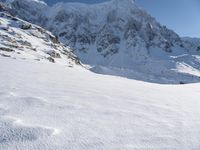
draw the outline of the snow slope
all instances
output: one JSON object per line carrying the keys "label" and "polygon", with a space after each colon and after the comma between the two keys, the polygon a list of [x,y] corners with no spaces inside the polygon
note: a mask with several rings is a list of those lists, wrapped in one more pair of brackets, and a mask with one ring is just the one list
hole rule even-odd
{"label": "snow slope", "polygon": [[[12,16],[5,12],[1,12],[0,15],[0,150],[148,150],[196,150],[200,149],[200,113],[199,109],[200,105],[200,84],[176,85],[164,85],[142,82],[147,81],[161,83],[183,83],[200,82],[199,73],[200,59],[199,52],[194,49],[187,49],[177,45],[170,49],[162,49],[162,47],[153,47],[148,49],[148,53],[144,49],[140,51],[141,46],[126,55],[123,46],[121,52],[112,57],[112,59],[106,58],[102,59],[94,50],[90,55],[83,57],[99,62],[96,64],[88,63],[95,66],[90,70],[95,72],[104,74],[117,75],[138,80],[132,80],[120,77],[96,74],[82,67],[78,59],[71,51],[71,47],[66,47],[54,36],[51,33],[40,27]],[[14,0],[17,7],[23,5],[25,9],[19,9],[22,14],[31,15],[38,11],[44,11],[48,6],[38,0]],[[112,3],[116,3],[116,7],[122,8],[120,0],[113,0]],[[29,12],[29,1],[37,7],[33,9]],[[44,18],[38,14],[35,16],[29,16],[30,19]],[[133,4],[131,0],[123,0],[124,4]],[[4,11],[10,10],[3,6],[0,9]],[[87,8],[86,4],[81,6],[83,9]],[[101,4],[101,8],[109,4]],[[130,56],[138,59],[128,59]],[[173,35],[177,38],[176,34],[169,32]],[[101,64],[105,61],[107,64]],[[70,8],[74,11],[74,7]]]}
{"label": "snow slope", "polygon": [[56,37],[49,32],[42,28],[33,24],[24,21],[9,14],[5,12],[0,12],[0,55],[4,56],[5,57],[9,57],[21,59],[30,59],[40,61],[49,61],[54,63],[58,63],[64,65],[73,66],[80,63],[77,57],[71,52],[70,48],[65,47],[62,43],[60,43]]}
{"label": "snow slope", "polygon": [[200,149],[200,110],[199,112],[200,103],[199,99],[200,95],[200,84],[176,85],[162,85],[149,83],[112,76],[106,76],[93,73],[80,67],[72,68],[67,68],[61,65],[31,60],[24,60],[7,58],[0,56],[0,149],[3,150],[97,150],[181,150],[196,150]]}

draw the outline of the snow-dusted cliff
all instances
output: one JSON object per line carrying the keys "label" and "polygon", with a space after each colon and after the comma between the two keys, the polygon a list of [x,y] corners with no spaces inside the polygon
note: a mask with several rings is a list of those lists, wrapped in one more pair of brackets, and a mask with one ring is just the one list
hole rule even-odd
{"label": "snow-dusted cliff", "polygon": [[71,52],[69,48],[67,48],[59,42],[57,38],[49,32],[42,28],[33,24],[24,21],[18,18],[14,17],[9,14],[2,12],[0,12],[0,55],[6,57],[10,57],[16,59],[25,59],[41,61],[49,61],[54,63],[58,63],[69,66],[73,66],[80,63],[77,57]]}

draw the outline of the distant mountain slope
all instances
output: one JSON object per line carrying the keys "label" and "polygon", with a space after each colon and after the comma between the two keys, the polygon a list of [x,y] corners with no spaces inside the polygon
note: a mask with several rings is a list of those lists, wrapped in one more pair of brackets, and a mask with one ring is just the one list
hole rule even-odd
{"label": "distant mountain slope", "polygon": [[[199,72],[200,64],[198,47],[191,43],[186,42],[173,31],[159,24],[156,20],[135,4],[134,0],[111,0],[111,1],[99,4],[89,5],[77,3],[59,3],[51,7],[38,1],[32,0],[15,0],[10,4],[11,8],[10,12],[26,20],[37,24],[53,32],[65,45],[70,47],[83,63],[88,64],[92,67],[91,70],[98,73],[116,75],[141,80],[160,83],[178,83],[182,82],[186,83],[193,82],[199,82]],[[186,68],[180,71],[180,64]]]}
{"label": "distant mountain slope", "polygon": [[182,37],[182,39],[186,45],[189,45],[187,46],[192,47],[198,51],[200,51],[200,38],[196,38],[186,37]]}
{"label": "distant mountain slope", "polygon": [[30,59],[40,61],[49,61],[54,63],[58,63],[70,66],[72,66],[76,64],[80,64],[80,63],[77,57],[70,52],[70,49],[67,48],[60,43],[56,37],[49,32],[42,28],[12,16],[4,12],[0,12],[0,55],[6,57],[18,58],[25,59]]}

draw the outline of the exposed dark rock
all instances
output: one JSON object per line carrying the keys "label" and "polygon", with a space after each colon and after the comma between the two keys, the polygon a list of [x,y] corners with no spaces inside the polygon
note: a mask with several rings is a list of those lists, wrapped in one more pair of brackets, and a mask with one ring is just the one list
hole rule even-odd
{"label": "exposed dark rock", "polygon": [[6,57],[12,57],[10,55],[2,54],[0,54],[1,56]]}
{"label": "exposed dark rock", "polygon": [[44,33],[45,32],[44,29],[40,28],[41,27],[36,27],[36,28],[40,33]]}
{"label": "exposed dark rock", "polygon": [[57,44],[59,44],[60,43],[57,36],[55,36],[49,35],[50,40],[54,43]]}
{"label": "exposed dark rock", "polygon": [[39,59],[35,59],[33,60],[40,61],[40,59]]}
{"label": "exposed dark rock", "polygon": [[26,30],[33,28],[32,27],[32,25],[27,23],[28,24],[23,24],[21,25],[21,29]]}
{"label": "exposed dark rock", "polygon": [[185,82],[181,81],[180,80],[179,84],[185,84]]}
{"label": "exposed dark rock", "polygon": [[32,44],[30,42],[26,41],[23,41],[21,40],[17,42],[19,42],[19,43],[25,46],[32,47]]}
{"label": "exposed dark rock", "polygon": [[47,53],[47,54],[54,58],[61,58],[60,54],[55,51],[50,51],[48,52]]}
{"label": "exposed dark rock", "polygon": [[50,62],[55,63],[55,60],[51,57],[47,57],[47,58],[49,61]]}
{"label": "exposed dark rock", "polygon": [[13,52],[15,50],[5,47],[0,47],[0,51]]}
{"label": "exposed dark rock", "polygon": [[200,51],[200,46],[198,46],[197,49],[197,51]]}

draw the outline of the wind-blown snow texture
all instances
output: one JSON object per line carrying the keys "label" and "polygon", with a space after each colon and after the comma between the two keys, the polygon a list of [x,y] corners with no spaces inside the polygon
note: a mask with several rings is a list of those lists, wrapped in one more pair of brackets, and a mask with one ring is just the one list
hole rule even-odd
{"label": "wind-blown snow texture", "polygon": [[6,58],[0,56],[0,150],[65,150],[114,150],[118,149],[129,150],[188,150],[200,148],[200,110],[199,112],[200,103],[199,99],[200,95],[200,84],[176,85],[163,85],[148,83],[117,77],[100,75],[87,71],[81,67],[67,68],[61,65],[35,61]]}
{"label": "wind-blown snow texture", "polygon": [[[200,84],[176,85],[162,85],[127,79],[114,76],[101,75],[91,72],[83,67],[76,56],[70,51],[77,46],[64,47],[51,33],[40,27],[8,14],[7,12],[1,12],[0,15],[0,150],[119,150],[189,150],[193,149],[198,150],[200,147],[200,113],[199,109],[200,105]],[[87,51],[82,56],[82,51],[77,49],[75,52],[80,55],[83,61],[86,56],[91,58],[87,60],[94,62],[88,64],[96,66],[92,69],[95,72],[124,76],[141,80],[163,83],[181,83],[198,82],[200,57],[198,53],[198,40],[192,39],[184,38],[182,48],[177,45],[171,49],[163,49],[157,45],[148,49],[148,56],[145,50],[135,49],[129,49],[132,52],[130,56],[124,54],[128,49],[119,49],[120,52],[104,57],[102,52],[95,51],[96,48],[93,43],[87,46],[95,48]],[[17,6],[21,5],[18,10],[22,14],[29,15],[30,20],[45,16],[31,16],[31,14],[48,7],[47,5],[37,0],[22,0],[13,2]],[[12,15],[14,11],[6,6],[0,5],[0,11],[9,11]],[[68,10],[74,13],[77,4]],[[88,6],[78,4],[84,11]],[[94,7],[110,6],[106,3]],[[35,7],[31,10],[25,3]],[[22,4],[27,10],[20,9]],[[122,1],[113,1],[117,5]],[[89,53],[93,53],[93,57],[89,57]],[[140,43],[142,38],[140,38],[136,44]],[[116,29],[109,25],[109,29]],[[134,42],[135,37],[129,41]],[[124,39],[125,48],[127,40]],[[183,47],[189,47],[192,49],[187,49]],[[124,38],[120,37],[120,42]],[[129,1],[130,5],[134,3]],[[135,33],[139,34],[139,30]],[[109,63],[112,59],[113,63]],[[134,58],[133,60],[128,57]]]}
{"label": "wind-blown snow texture", "polygon": [[[89,5],[77,3],[59,3],[51,7],[43,3],[30,0],[14,0],[11,5],[13,13],[26,20],[42,26],[51,31],[58,36],[61,41],[72,49],[76,55],[80,58],[82,62],[91,66],[91,70],[97,73],[117,75],[134,79],[160,83],[178,83],[182,82],[186,83],[195,82],[199,82],[199,75],[200,63],[198,58],[200,53],[199,46],[187,41],[183,40],[174,32],[161,25],[153,18],[135,4],[133,0],[113,0],[100,4]],[[188,74],[188,72],[179,72],[177,68],[180,68],[182,65],[198,72],[194,74]]]}

